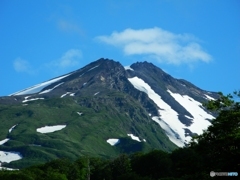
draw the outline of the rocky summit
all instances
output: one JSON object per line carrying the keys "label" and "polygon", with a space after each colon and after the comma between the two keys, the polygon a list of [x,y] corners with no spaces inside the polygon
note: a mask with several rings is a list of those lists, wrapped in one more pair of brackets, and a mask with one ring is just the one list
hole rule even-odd
{"label": "rocky summit", "polygon": [[138,151],[148,151],[152,149],[159,149],[170,152],[178,147],[183,147],[189,142],[194,134],[201,134],[210,124],[214,116],[202,106],[203,102],[218,98],[218,93],[210,92],[197,87],[186,80],[173,78],[173,77],[151,63],[145,62],[138,62],[126,67],[115,61],[102,58],[82,68],[64,75],[57,77],[7,96],[0,97],[0,160],[3,167],[20,168],[45,162],[53,159],[66,157],[71,159],[75,159],[82,155],[95,156],[107,158],[115,157],[121,153],[132,153]]}

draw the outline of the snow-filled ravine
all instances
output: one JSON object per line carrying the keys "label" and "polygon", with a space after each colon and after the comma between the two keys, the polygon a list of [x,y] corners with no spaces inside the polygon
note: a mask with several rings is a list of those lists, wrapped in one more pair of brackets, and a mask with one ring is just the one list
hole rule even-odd
{"label": "snow-filled ravine", "polygon": [[213,98],[208,95],[205,94],[206,98],[206,99],[211,100],[217,100]]}
{"label": "snow-filled ravine", "polygon": [[44,98],[34,98],[30,99],[26,99],[21,102],[24,103],[30,101],[40,100],[44,100]]}
{"label": "snow-filled ravine", "polygon": [[140,138],[132,134],[126,134],[131,137],[131,139],[135,140],[136,141],[141,142],[141,140],[139,139]]}
{"label": "snow-filled ravine", "polygon": [[13,126],[9,129],[9,133],[11,133],[13,129],[17,126],[17,124]]}
{"label": "snow-filled ravine", "polygon": [[39,128],[36,129],[37,132],[42,133],[50,133],[61,130],[67,126],[65,125],[57,125],[53,126],[46,126]]}
{"label": "snow-filled ravine", "polygon": [[[9,141],[11,139],[7,138],[6,139],[0,140],[0,145],[2,145]],[[11,131],[19,124],[17,124],[13,126],[9,129],[9,133],[13,132]]]}
{"label": "snow-filled ravine", "polygon": [[10,140],[11,139],[7,138],[5,139],[0,141],[0,145],[2,145],[6,143],[6,142]]}
{"label": "snow-filled ravine", "polygon": [[39,94],[43,94],[51,92],[53,90],[64,83],[64,82],[58,84],[57,85],[50,89],[45,90],[39,93]]}
{"label": "snow-filled ravine", "polygon": [[71,94],[71,92],[66,92],[66,93],[60,96],[60,98],[62,98],[69,94]]}
{"label": "snow-filled ravine", "polygon": [[[159,116],[152,116],[152,120],[156,122],[165,130],[166,134],[172,142],[176,144],[177,146],[182,147],[191,140],[190,136],[185,135],[185,129],[189,129],[191,132],[200,134],[205,129],[210,125],[209,119],[215,118],[202,109],[201,103],[186,95],[183,96],[179,94],[173,93],[168,89],[168,93],[186,109],[194,118],[191,118],[194,122],[188,127],[179,120],[178,116],[179,114],[166,103],[162,100],[160,96],[146,83],[141,79],[137,77],[133,77],[128,79],[135,88],[141,91],[146,93],[151,100],[159,107]],[[190,117],[185,116],[189,119]]]}

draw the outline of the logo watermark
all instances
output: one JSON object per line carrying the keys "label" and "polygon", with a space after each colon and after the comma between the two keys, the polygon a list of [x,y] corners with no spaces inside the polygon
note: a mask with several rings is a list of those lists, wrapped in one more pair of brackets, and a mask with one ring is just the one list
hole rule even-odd
{"label": "logo watermark", "polygon": [[238,172],[217,172],[211,171],[210,174],[211,177],[218,176],[238,176]]}

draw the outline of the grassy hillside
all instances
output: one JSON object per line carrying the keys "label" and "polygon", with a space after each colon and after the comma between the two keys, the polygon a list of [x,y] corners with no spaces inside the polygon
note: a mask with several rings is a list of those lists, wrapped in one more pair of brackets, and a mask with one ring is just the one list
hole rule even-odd
{"label": "grassy hillside", "polygon": [[[0,105],[0,140],[7,138],[11,140],[0,146],[0,150],[5,151],[16,151],[22,153],[23,159],[9,163],[7,166],[20,168],[58,158],[66,157],[71,159],[75,159],[82,155],[99,156],[107,158],[115,157],[121,153],[128,153],[141,150],[145,151],[156,148],[166,151],[171,151],[177,147],[170,141],[162,130],[148,115],[145,109],[135,100],[131,97],[125,94],[117,92],[111,92],[113,93],[100,96],[78,97],[73,97],[55,98],[26,102],[27,105],[20,104],[14,105]],[[66,125],[66,128],[55,132],[43,134],[36,131],[37,128],[56,125]],[[120,145],[112,146],[105,141],[110,138],[115,138],[120,139]],[[131,139],[127,134],[133,134],[140,138],[141,142],[136,141]],[[16,125],[10,134],[9,129]],[[77,112],[83,113],[81,117]],[[147,140],[144,143],[143,139]]]}

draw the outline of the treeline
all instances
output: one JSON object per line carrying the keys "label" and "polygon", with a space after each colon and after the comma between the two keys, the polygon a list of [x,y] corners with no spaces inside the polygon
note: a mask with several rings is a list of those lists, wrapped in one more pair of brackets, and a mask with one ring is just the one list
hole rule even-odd
{"label": "treeline", "polygon": [[[240,163],[239,159],[240,155],[240,106],[239,102],[233,102],[233,95],[224,96],[221,94],[218,100],[209,102],[206,107],[218,113],[218,117],[212,121],[212,125],[201,135],[194,138],[188,146],[184,148],[180,148],[170,153],[165,152],[158,150],[154,150],[148,153],[144,153],[140,152],[129,155],[123,154],[116,158],[111,160],[89,157],[82,157],[73,162],[67,159],[57,159],[42,165],[34,166],[16,171],[0,171],[0,179],[3,180],[55,180],[176,180],[213,179],[210,175],[210,171],[219,172],[239,172],[240,168]],[[236,93],[237,97],[240,97],[240,92]]]}
{"label": "treeline", "polygon": [[181,180],[204,179],[211,179],[210,175],[210,171],[224,172],[229,171],[237,171],[236,167],[234,167],[223,169],[228,160],[223,162],[219,159],[206,159],[206,155],[199,153],[192,148],[181,148],[171,153],[167,153],[159,150],[154,150],[148,153],[136,153],[129,155],[124,154],[112,160],[108,160],[99,158],[82,157],[73,162],[67,159],[57,159],[42,165],[39,165],[15,171],[0,171],[0,179],[3,180],[75,180],[147,180]]}
{"label": "treeline", "polygon": [[44,180],[89,180],[87,179],[96,180],[156,180],[160,179],[164,180],[191,179],[208,179],[210,171],[206,166],[202,160],[202,157],[193,150],[189,148],[182,148],[184,149],[179,149],[171,153],[167,153],[159,150],[154,150],[145,154],[140,152],[130,155],[126,155],[124,154],[112,160],[106,160],[99,158],[94,158],[82,157],[73,162],[67,159],[57,159],[42,165],[34,166],[17,171],[0,171],[0,179],[3,180]]}

